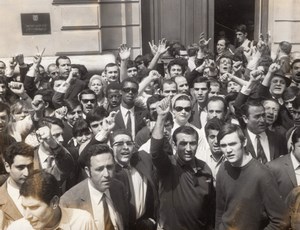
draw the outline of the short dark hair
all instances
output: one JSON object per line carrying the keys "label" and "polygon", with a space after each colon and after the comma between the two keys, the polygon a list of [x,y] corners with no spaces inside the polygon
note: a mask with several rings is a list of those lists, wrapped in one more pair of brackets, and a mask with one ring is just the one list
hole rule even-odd
{"label": "short dark hair", "polygon": [[292,107],[295,109],[299,109],[300,107],[300,95],[295,96],[297,97],[292,101]]}
{"label": "short dark hair", "polygon": [[197,144],[198,142],[199,136],[196,130],[193,128],[189,126],[184,126],[186,125],[182,126],[181,126],[177,128],[174,132],[172,136],[172,138],[176,146],[177,140],[177,134],[182,133],[189,135],[192,135],[196,137]]}
{"label": "short dark hair", "polygon": [[111,82],[106,88],[106,97],[108,94],[109,90],[121,90],[121,84],[117,82]]}
{"label": "short dark hair", "polygon": [[287,88],[286,89],[283,93],[282,96],[282,98],[285,102],[286,101],[293,99],[298,95],[300,94],[300,89],[296,86],[291,86]]}
{"label": "short dark hair", "polygon": [[136,84],[138,90],[139,88],[139,83],[133,78],[128,78],[124,79],[121,83],[121,89],[123,89],[125,85],[125,83],[129,83],[127,82],[131,83]]}
{"label": "short dark hair", "polygon": [[206,78],[202,76],[198,76],[200,77],[195,78],[192,84],[193,88],[194,86],[194,84],[197,83],[206,83],[208,90],[210,87],[210,81]]}
{"label": "short dark hair", "polygon": [[71,62],[70,58],[67,56],[60,56],[56,59],[56,63],[55,61],[57,68],[59,65],[59,61],[60,59],[69,60]]}
{"label": "short dark hair", "polygon": [[297,143],[299,138],[300,138],[300,127],[297,127],[293,133],[291,138],[292,142],[292,145],[296,145],[294,144]]}
{"label": "short dark hair", "polygon": [[49,107],[50,108],[55,109],[54,104],[53,106],[52,98],[54,94],[54,91],[50,89],[40,89],[35,92],[34,96],[39,95],[43,96],[42,97],[42,100],[47,103],[48,103]]}
{"label": "short dark hair", "polygon": [[249,100],[244,104],[242,105],[241,110],[242,115],[247,116],[245,117],[249,117],[249,108],[252,107],[263,107],[263,105],[261,101],[259,100]]}
{"label": "short dark hair", "polygon": [[83,119],[78,119],[74,124],[72,129],[72,133],[74,137],[80,136],[87,133],[91,133],[91,130],[89,128],[89,124]]}
{"label": "short dark hair", "polygon": [[95,92],[90,89],[85,89],[81,91],[78,96],[78,98],[79,102],[82,98],[82,95],[87,94],[93,94],[95,97],[96,99],[97,97],[95,93]]}
{"label": "short dark hair", "polygon": [[6,111],[8,116],[10,116],[10,109],[9,105],[8,105],[5,103],[0,101],[0,112],[2,112]]}
{"label": "short dark hair", "polygon": [[163,99],[163,98],[162,96],[158,94],[155,94],[151,96],[147,99],[146,105],[147,103],[147,109],[149,110],[151,104],[153,104]]}
{"label": "short dark hair", "polygon": [[177,58],[173,59],[173,60],[169,62],[168,66],[167,67],[169,73],[171,68],[174,65],[179,65],[181,67],[182,71],[182,73],[186,73],[185,72],[187,68],[186,61],[181,58]]}
{"label": "short dark hair", "polygon": [[135,67],[136,68],[137,68],[137,64],[132,60],[128,60],[127,63],[127,69]]}
{"label": "short dark hair", "polygon": [[23,142],[14,142],[16,143],[12,143],[8,148],[6,148],[3,154],[3,157],[4,161],[8,163],[10,167],[14,162],[14,158],[18,155],[26,157],[34,157],[34,148],[31,146]]}
{"label": "short dark hair", "polygon": [[117,67],[119,66],[115,63],[108,63],[107,65],[106,63],[105,70],[105,74],[107,72],[107,68],[110,67],[118,66]]}
{"label": "short dark hair", "polygon": [[225,136],[229,134],[234,133],[236,132],[241,142],[241,143],[245,143],[246,139],[246,138],[240,126],[235,124],[226,123],[226,124],[222,126],[217,136],[218,145],[220,142],[224,137]]}
{"label": "short dark hair", "polygon": [[236,25],[235,32],[241,32],[245,34],[246,32],[247,34],[247,29],[246,25],[242,24],[241,24],[237,26]]}
{"label": "short dark hair", "polygon": [[106,144],[95,144],[93,145],[87,146],[85,150],[84,151],[80,156],[80,163],[83,167],[87,167],[90,168],[91,162],[91,157],[99,155],[105,153],[110,153],[113,157],[114,159],[113,150]]}
{"label": "short dark hair", "polygon": [[117,130],[116,130],[110,133],[109,137],[110,145],[112,146],[114,142],[114,138],[118,135],[126,135],[130,137],[132,141],[132,136],[130,132],[128,130],[124,129],[119,129]]}
{"label": "short dark hair", "polygon": [[44,117],[40,119],[37,125],[38,128],[45,127],[43,126],[48,126],[50,128],[51,125],[57,125],[63,129],[64,128],[64,124],[63,124],[62,120],[59,119],[55,117]]}
{"label": "short dark hair", "polygon": [[68,113],[72,112],[76,107],[81,106],[80,102],[75,98],[72,99],[66,100],[65,100],[63,104],[63,105],[67,107]]}
{"label": "short dark hair", "polygon": [[216,117],[213,118],[207,121],[206,125],[205,126],[205,132],[206,136],[208,136],[209,130],[213,130],[220,131],[221,127],[226,123],[222,120],[221,120]]}
{"label": "short dark hair", "polygon": [[60,196],[60,191],[59,184],[55,177],[51,174],[43,170],[41,171],[37,171],[30,175],[29,176],[21,186],[20,191],[20,195],[26,197],[30,197],[30,196],[43,202],[49,206],[54,196]]}
{"label": "short dark hair", "polygon": [[89,126],[92,122],[96,121],[98,121],[102,120],[109,115],[106,109],[105,109],[101,106],[96,106],[95,108],[86,115],[86,120]]}

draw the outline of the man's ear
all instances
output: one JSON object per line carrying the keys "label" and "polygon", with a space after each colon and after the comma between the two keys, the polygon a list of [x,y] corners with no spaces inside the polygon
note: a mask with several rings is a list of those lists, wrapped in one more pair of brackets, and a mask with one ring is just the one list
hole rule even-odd
{"label": "man's ear", "polygon": [[248,123],[248,119],[246,115],[242,115],[243,121],[247,124]]}
{"label": "man's ear", "polygon": [[4,162],[4,165],[7,173],[10,173],[10,169],[11,169],[10,165],[6,162]]}
{"label": "man's ear", "polygon": [[89,178],[92,177],[90,175],[90,171],[88,167],[86,166],[85,165],[84,169],[86,173]]}
{"label": "man's ear", "polygon": [[49,104],[48,102],[45,102],[45,108],[48,108]]}
{"label": "man's ear", "polygon": [[51,204],[53,209],[56,209],[59,205],[59,197],[55,195],[51,200],[50,203]]}

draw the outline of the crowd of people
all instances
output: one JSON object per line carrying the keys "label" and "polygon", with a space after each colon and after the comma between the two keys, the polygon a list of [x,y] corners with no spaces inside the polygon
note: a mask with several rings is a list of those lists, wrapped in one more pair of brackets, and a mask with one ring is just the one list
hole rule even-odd
{"label": "crowd of people", "polygon": [[209,50],[210,39],[201,34],[199,42],[186,47],[179,42],[162,39],[158,43],[148,42],[152,53],[131,58],[131,48],[124,44],[120,46],[115,63],[108,63],[102,73],[92,75],[84,65],[71,63],[72,57],[58,56],[55,62],[46,67],[42,65],[43,53],[35,54],[32,63],[25,63],[23,54],[16,55],[6,63],[0,61],[0,180],[0,229],[31,229],[164,230],[219,230],[300,229],[300,118],[300,52],[292,51],[291,42],[283,41],[278,44],[277,52],[272,59],[270,45],[261,35],[255,42],[247,39],[247,29],[244,24],[236,27],[236,41],[233,46],[224,36],[217,40],[215,54]]}

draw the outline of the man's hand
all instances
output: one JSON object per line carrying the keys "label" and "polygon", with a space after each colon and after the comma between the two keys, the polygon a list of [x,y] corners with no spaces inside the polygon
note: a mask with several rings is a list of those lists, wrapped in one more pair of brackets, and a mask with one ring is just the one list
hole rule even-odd
{"label": "man's hand", "polygon": [[25,93],[24,84],[21,82],[15,82],[11,81],[13,82],[8,83],[8,86],[13,93],[19,96]]}
{"label": "man's hand", "polygon": [[24,55],[23,54],[20,54],[16,55],[15,59],[16,57],[16,61],[19,65],[20,66],[24,65]]}
{"label": "man's hand", "polygon": [[201,49],[202,49],[208,45],[211,39],[210,37],[207,41],[205,38],[205,35],[203,31],[200,35],[199,41],[199,45]]}
{"label": "man's hand", "polygon": [[66,115],[68,111],[67,107],[65,106],[63,106],[61,107],[57,109],[56,109],[54,114],[56,118],[61,119],[63,119]]}
{"label": "man's hand", "polygon": [[108,131],[109,132],[114,128],[115,124],[115,117],[118,111],[111,111],[109,115],[107,116],[109,117],[104,118],[103,122],[102,127],[104,130],[104,131]]}
{"label": "man's hand", "polygon": [[131,51],[131,48],[128,48],[126,44],[121,44],[121,46],[119,48],[119,53],[121,60],[125,60],[129,59]]}
{"label": "man's hand", "polygon": [[159,41],[159,44],[157,48],[157,53],[160,55],[162,55],[168,51],[169,47],[169,45],[167,48],[167,41],[164,37],[163,39]]}
{"label": "man's hand", "polygon": [[153,55],[154,57],[157,52],[158,48],[157,44],[156,46],[153,39],[150,43],[150,40],[148,43],[150,48]]}
{"label": "man's hand", "polygon": [[157,105],[157,108],[156,106],[158,116],[165,117],[166,117],[168,113],[170,110],[170,104],[171,100],[169,95],[168,97],[166,97],[160,101]]}
{"label": "man's hand", "polygon": [[240,61],[234,61],[234,63],[232,67],[233,68],[233,72],[236,73],[240,71],[242,66],[242,62]]}
{"label": "man's hand", "polygon": [[280,65],[276,63],[272,63],[269,68],[268,71],[268,72],[273,74],[275,72],[280,69]]}
{"label": "man's hand", "polygon": [[42,99],[38,100],[40,99],[36,99],[34,100],[33,100],[31,104],[32,104],[32,108],[33,108],[35,112],[41,112],[45,109],[45,105],[46,105],[44,101]]}
{"label": "man's hand", "polygon": [[11,69],[14,69],[15,68],[17,64],[16,57],[15,58],[14,56],[10,58],[9,61],[9,65]]}
{"label": "man's hand", "polygon": [[55,89],[55,91],[60,93],[65,94],[69,88],[70,87],[70,83],[66,81],[64,81],[60,86]]}
{"label": "man's hand", "polygon": [[161,78],[161,76],[158,71],[154,70],[152,70],[148,73],[150,74],[148,75],[151,79],[151,81],[153,81],[157,80]]}
{"label": "man's hand", "polygon": [[50,129],[48,126],[44,126],[40,128],[36,131],[36,134],[38,139],[41,143],[44,142],[48,144],[49,146],[53,147],[57,146],[58,143],[55,140],[51,134]]}
{"label": "man's hand", "polygon": [[254,70],[250,72],[250,81],[255,82],[261,79],[263,75],[263,72],[260,70]]}
{"label": "man's hand", "polygon": [[38,64],[39,66],[42,60],[42,56],[40,54],[36,54],[33,58],[33,63],[38,66]]}

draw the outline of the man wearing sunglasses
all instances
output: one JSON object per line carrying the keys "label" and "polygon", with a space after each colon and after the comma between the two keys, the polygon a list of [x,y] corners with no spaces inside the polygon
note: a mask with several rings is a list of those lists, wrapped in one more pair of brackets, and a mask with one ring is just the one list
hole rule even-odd
{"label": "man wearing sunglasses", "polygon": [[[205,162],[195,158],[198,142],[198,134],[196,130],[190,126],[183,125],[176,129],[173,135],[173,139],[176,149],[176,154],[170,156],[163,150],[164,138],[164,126],[167,115],[170,109],[170,98],[165,98],[158,104],[157,109],[158,117],[152,134],[151,145],[151,153],[153,163],[157,170],[157,174],[159,182],[159,186],[158,190],[160,203],[158,221],[158,229],[170,229],[174,230],[191,229],[210,229],[214,220],[213,216],[214,212],[214,191],[211,171]],[[175,104],[174,110],[179,110],[179,105]],[[189,108],[182,103],[182,108]]]}
{"label": "man wearing sunglasses", "polygon": [[123,129],[127,129],[131,134],[134,139],[138,131],[146,125],[143,119],[147,116],[147,111],[141,107],[135,106],[135,100],[138,94],[139,84],[132,78],[127,78],[121,82],[121,91],[122,97],[120,106],[113,110],[117,111],[115,122],[116,121],[115,125],[114,130]]}
{"label": "man wearing sunglasses", "polygon": [[86,90],[81,91],[78,97],[79,100],[81,104],[83,112],[86,115],[95,108],[96,104],[96,95],[93,91],[89,89],[84,89]]}

